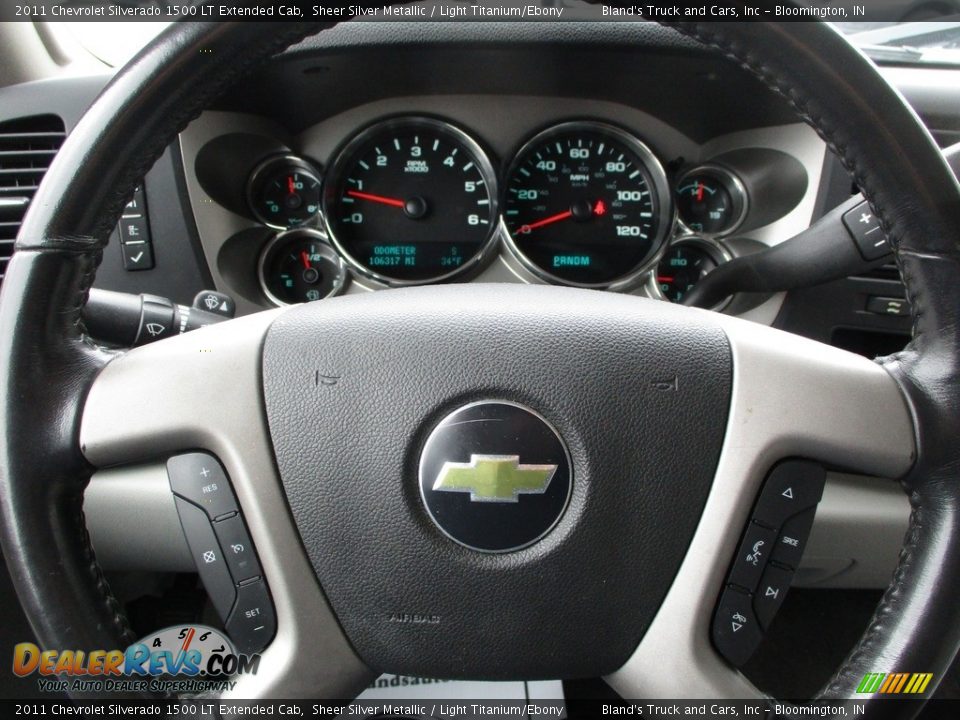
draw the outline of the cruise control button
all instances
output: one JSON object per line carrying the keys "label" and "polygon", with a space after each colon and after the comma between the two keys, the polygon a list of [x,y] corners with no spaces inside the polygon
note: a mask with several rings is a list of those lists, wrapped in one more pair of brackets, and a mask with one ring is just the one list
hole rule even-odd
{"label": "cruise control button", "polygon": [[727,582],[741,586],[748,591],[753,591],[759,581],[765,565],[770,556],[776,537],[776,531],[750,522],[747,528],[736,555]]}
{"label": "cruise control button", "polygon": [[753,518],[756,522],[779,529],[788,518],[818,504],[822,496],[825,480],[825,470],[815,462],[800,460],[788,460],[781,463],[774,468],[764,484]]}
{"label": "cruise control button", "polygon": [[764,630],[768,628],[783,602],[788,591],[793,577],[793,571],[774,565],[769,565],[765,571],[754,597],[754,607],[758,621]]}
{"label": "cruise control button", "polygon": [[225,559],[206,514],[194,505],[179,498],[175,498],[176,505],[182,528],[202,582],[220,618],[228,618],[237,593]]}
{"label": "cruise control button", "polygon": [[228,566],[235,582],[239,583],[262,574],[251,540],[244,525],[242,518],[239,514],[214,522],[213,527],[225,555]]}
{"label": "cruise control button", "polygon": [[773,551],[772,559],[793,569],[798,568],[815,517],[815,508],[810,508],[787,520],[783,526],[777,538]]}
{"label": "cruise control button", "polygon": [[237,512],[238,508],[226,475],[217,459],[206,453],[190,453],[171,457],[167,463],[167,470],[171,488],[174,493],[202,508],[212,520],[228,514]]}
{"label": "cruise control button", "polygon": [[713,622],[712,635],[715,647],[725,658],[735,666],[740,667],[751,657],[762,639],[762,633],[752,607],[750,595],[736,588],[727,587],[722,594]]}
{"label": "cruise control button", "polygon": [[275,633],[276,625],[275,613],[265,584],[262,579],[237,587],[237,602],[225,626],[227,633],[240,653],[249,654],[263,650]]}

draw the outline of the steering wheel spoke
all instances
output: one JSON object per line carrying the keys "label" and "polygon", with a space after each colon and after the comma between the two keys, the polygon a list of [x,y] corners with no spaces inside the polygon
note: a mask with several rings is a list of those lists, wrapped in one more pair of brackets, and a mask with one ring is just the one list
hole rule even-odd
{"label": "steering wheel spoke", "polygon": [[[97,377],[87,397],[81,429],[81,446],[88,461],[99,467],[162,462],[171,455],[196,450],[212,453],[220,460],[230,481],[258,554],[271,592],[277,621],[277,633],[264,652],[258,673],[239,676],[232,697],[354,697],[371,678],[371,673],[351,649],[327,603],[293,525],[277,473],[264,413],[260,364],[264,334],[278,312],[267,312],[225,323],[130,351],[109,363]],[[97,488],[100,494],[109,493],[111,485]],[[99,497],[99,503],[109,502],[109,497]]]}
{"label": "steering wheel spoke", "polygon": [[655,619],[630,660],[606,679],[625,697],[675,697],[680,686],[688,697],[761,697],[760,690],[722,658],[711,644],[711,624],[731,560],[767,472],[779,460],[791,457],[809,458],[841,469],[886,478],[899,478],[908,472],[915,459],[914,426],[902,392],[893,377],[876,362],[790,334],[726,317],[719,317],[732,346],[734,379],[727,431],[713,483],[699,525],[673,583]]}

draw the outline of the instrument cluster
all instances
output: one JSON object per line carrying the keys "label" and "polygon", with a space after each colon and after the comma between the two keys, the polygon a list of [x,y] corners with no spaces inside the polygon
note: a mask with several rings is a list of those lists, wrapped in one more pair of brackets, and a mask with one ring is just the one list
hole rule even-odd
{"label": "instrument cluster", "polygon": [[499,172],[484,147],[463,128],[435,117],[405,116],[382,120],[360,131],[342,145],[325,172],[309,159],[285,153],[264,158],[251,172],[247,184],[248,209],[261,224],[279,231],[263,248],[258,265],[259,282],[267,299],[279,305],[318,300],[339,293],[352,276],[381,286],[405,286],[461,279],[481,269],[504,248],[514,262],[541,282],[630,292],[644,287],[650,295],[678,303],[699,278],[732,256],[722,239],[740,228],[748,214],[749,193],[735,171],[719,163],[668,171],[649,146],[629,131],[605,121],[581,120],[558,123],[529,136]]}

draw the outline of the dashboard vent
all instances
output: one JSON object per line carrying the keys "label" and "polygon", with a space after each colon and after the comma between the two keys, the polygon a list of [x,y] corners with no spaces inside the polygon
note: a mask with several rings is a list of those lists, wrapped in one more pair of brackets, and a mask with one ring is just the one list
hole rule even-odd
{"label": "dashboard vent", "polygon": [[0,122],[0,281],[4,276],[22,220],[39,184],[66,136],[64,124],[59,117],[51,115],[41,115]]}

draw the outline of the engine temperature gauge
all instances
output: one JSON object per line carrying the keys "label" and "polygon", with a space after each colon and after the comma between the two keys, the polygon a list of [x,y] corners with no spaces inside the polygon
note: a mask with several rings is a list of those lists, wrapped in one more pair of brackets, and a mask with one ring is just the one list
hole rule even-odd
{"label": "engine temperature gauge", "polygon": [[340,293],[346,279],[346,270],[339,256],[329,245],[322,233],[311,229],[295,229],[278,235],[266,245],[261,255],[259,266],[259,279],[265,295],[276,305],[287,305],[318,300]]}
{"label": "engine temperature gauge", "polygon": [[293,156],[282,156],[268,159],[252,172],[248,187],[248,198],[252,212],[260,221],[272,228],[283,229],[303,226],[318,216],[320,204],[321,181],[319,174],[308,162]]}
{"label": "engine temperature gauge", "polygon": [[[671,302],[680,303],[695,284],[721,264],[730,260],[731,256],[726,249],[718,242],[695,236],[687,236],[675,240],[659,262],[654,279],[654,293]],[[725,301],[713,309],[719,309],[726,305],[729,300]]]}

